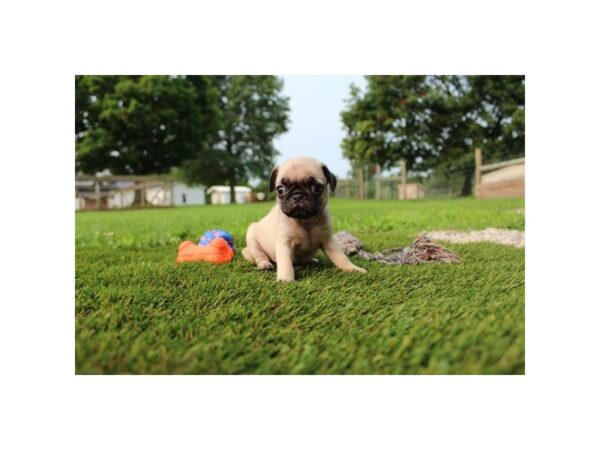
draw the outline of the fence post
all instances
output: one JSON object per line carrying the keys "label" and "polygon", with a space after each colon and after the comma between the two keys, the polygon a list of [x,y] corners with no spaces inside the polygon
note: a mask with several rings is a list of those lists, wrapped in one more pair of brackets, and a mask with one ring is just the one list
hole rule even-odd
{"label": "fence post", "polygon": [[357,197],[360,201],[361,200],[363,199],[364,190],[363,169],[364,168],[360,167],[356,170],[358,170],[358,188]]}
{"label": "fence post", "polygon": [[474,195],[477,196],[478,189],[481,182],[481,175],[482,157],[482,153],[481,148],[476,148],[475,151],[475,176],[474,191]]}
{"label": "fence post", "polygon": [[368,165],[364,165],[362,169],[364,173],[363,182],[364,193],[363,194],[363,199],[368,199],[368,182],[369,184],[368,175]]}
{"label": "fence post", "polygon": [[380,176],[381,168],[379,164],[375,164],[375,183],[376,181],[375,188],[375,196],[376,200],[380,200],[381,198],[381,189]]}
{"label": "fence post", "polygon": [[96,203],[96,209],[99,210],[101,209],[101,200],[100,183],[97,177],[96,176],[94,183]]}
{"label": "fence post", "polygon": [[174,183],[176,183],[172,180],[170,183],[170,206],[173,207],[175,206],[175,196]]}
{"label": "fence post", "polygon": [[146,204],[146,184],[147,183],[143,182],[140,184],[141,200],[141,204],[142,208],[145,208]]}
{"label": "fence post", "polygon": [[401,200],[406,200],[407,198],[407,187],[406,166],[406,160],[402,159],[400,163],[401,171],[402,196]]}

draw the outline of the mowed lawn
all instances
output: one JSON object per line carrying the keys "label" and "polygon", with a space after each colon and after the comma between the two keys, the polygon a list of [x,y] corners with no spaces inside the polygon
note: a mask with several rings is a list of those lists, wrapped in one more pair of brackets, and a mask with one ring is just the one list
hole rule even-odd
{"label": "mowed lawn", "polygon": [[[247,226],[262,217],[273,204],[192,207],[114,212],[85,212],[76,214],[76,373],[85,374],[524,374],[525,330],[524,276],[525,250],[490,243],[446,244],[464,260],[458,265],[389,266],[354,258],[355,263],[369,270],[367,275],[341,273],[319,253],[319,264],[297,270],[298,281],[291,284],[276,283],[273,271],[259,271],[240,256]],[[524,229],[523,200],[482,200],[468,199],[397,202],[358,201],[333,199],[329,203],[336,231],[347,230],[359,237],[370,251],[409,244],[416,235],[424,230],[501,228]],[[237,255],[231,264],[219,266],[203,263],[175,264],[177,245],[185,239],[196,241],[204,231],[214,228],[226,229],[235,236]]]}

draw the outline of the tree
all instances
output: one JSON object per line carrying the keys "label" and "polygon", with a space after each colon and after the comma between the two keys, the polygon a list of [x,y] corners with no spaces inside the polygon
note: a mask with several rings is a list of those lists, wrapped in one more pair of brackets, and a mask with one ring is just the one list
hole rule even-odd
{"label": "tree", "polygon": [[470,122],[474,127],[475,146],[483,146],[486,151],[486,156],[503,159],[523,154],[525,142],[525,80],[523,76],[468,76],[469,90],[466,95],[468,114],[472,114],[474,120]]}
{"label": "tree", "polygon": [[183,167],[183,174],[188,181],[215,184],[225,183],[229,185],[231,202],[235,204],[235,193],[234,188],[238,183],[246,182],[252,177],[266,178],[273,165],[277,152],[273,144],[274,138],[287,130],[289,106],[289,99],[281,94],[283,83],[279,78],[272,76],[217,76],[214,82],[218,90],[219,106],[218,124],[215,138],[211,140],[209,147],[186,161]]}
{"label": "tree", "polygon": [[165,173],[178,166],[186,159],[198,153],[208,141],[216,124],[217,92],[208,77],[158,76],[76,76],[76,169],[87,173],[108,169],[115,174],[154,174]]}
{"label": "tree", "polygon": [[493,77],[489,76],[369,76],[367,80],[367,88],[364,93],[352,86],[346,110],[342,112],[342,121],[346,130],[346,136],[342,143],[344,155],[353,161],[378,163],[388,168],[396,164],[399,159],[406,159],[410,168],[417,171],[425,171],[433,168],[449,177],[456,173],[463,178],[462,195],[470,195],[473,172],[473,147],[483,146],[490,157],[507,157],[522,154],[524,146],[524,78],[520,76]]}
{"label": "tree", "polygon": [[418,145],[424,140],[420,139],[408,140],[403,136],[410,131],[410,135],[416,135],[422,126],[422,119],[420,93],[424,91],[424,77],[368,76],[367,81],[367,89],[365,93],[360,92],[355,86],[351,87],[351,98],[347,101],[348,109],[342,112],[342,121],[348,133],[342,143],[345,157],[363,164],[370,162],[378,163],[385,167],[392,165],[397,161],[397,155],[402,155],[412,163],[426,150]]}

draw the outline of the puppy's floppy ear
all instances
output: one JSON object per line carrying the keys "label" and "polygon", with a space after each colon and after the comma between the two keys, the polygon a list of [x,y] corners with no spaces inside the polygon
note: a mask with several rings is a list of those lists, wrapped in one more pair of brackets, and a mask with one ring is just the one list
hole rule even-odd
{"label": "puppy's floppy ear", "polygon": [[270,175],[269,190],[271,192],[273,192],[275,188],[275,183],[279,168],[277,167],[279,166],[275,166],[272,170]]}
{"label": "puppy's floppy ear", "polygon": [[327,181],[331,187],[331,191],[334,192],[337,185],[337,179],[335,175],[331,173],[327,166],[323,163],[322,168],[323,172]]}

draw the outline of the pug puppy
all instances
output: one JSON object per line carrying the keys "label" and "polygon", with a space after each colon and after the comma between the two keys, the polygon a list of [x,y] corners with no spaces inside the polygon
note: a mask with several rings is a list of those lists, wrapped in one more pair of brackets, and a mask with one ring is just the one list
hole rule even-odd
{"label": "pug puppy", "polygon": [[336,267],[348,272],[366,273],[366,270],[353,264],[341,250],[332,238],[332,224],[327,208],[328,193],[327,183],[334,192],[338,180],[324,164],[313,158],[297,157],[287,161],[271,171],[269,189],[277,192],[277,204],[262,220],[249,226],[246,236],[246,247],[241,251],[244,258],[253,263],[261,270],[277,268],[277,280],[288,282],[295,280],[294,265],[311,263],[316,252],[321,249]]}

